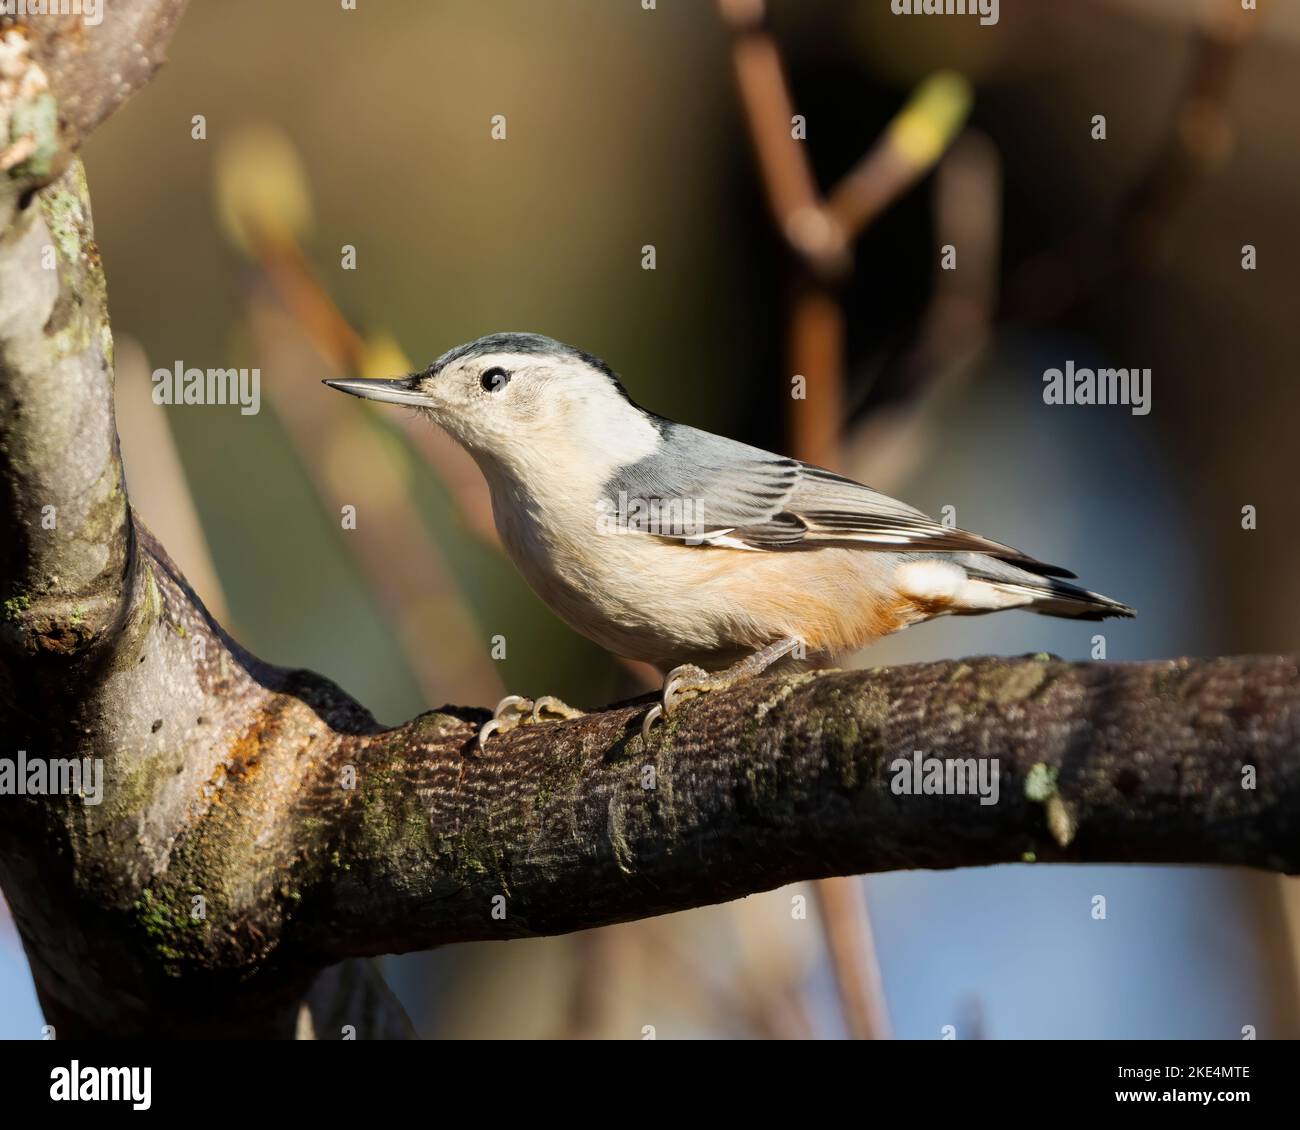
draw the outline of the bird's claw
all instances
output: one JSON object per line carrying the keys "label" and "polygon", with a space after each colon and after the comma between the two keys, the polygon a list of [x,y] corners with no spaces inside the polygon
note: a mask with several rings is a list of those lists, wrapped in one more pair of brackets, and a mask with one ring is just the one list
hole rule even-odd
{"label": "bird's claw", "polygon": [[493,734],[505,734],[521,725],[567,720],[583,716],[583,712],[566,704],[554,696],[542,696],[536,700],[518,695],[509,695],[498,703],[491,718],[480,728],[477,738],[477,748],[482,749]]}
{"label": "bird's claw", "polygon": [[494,710],[492,718],[483,724],[478,733],[477,744],[480,749],[484,747],[490,736],[495,733],[506,733],[518,726],[525,716],[535,709],[534,700],[518,695],[509,695],[501,700]]}
{"label": "bird's claw", "polygon": [[642,722],[641,733],[643,740],[648,739],[655,722],[661,718],[670,718],[678,704],[714,688],[716,677],[696,666],[688,664],[673,668],[667,675],[661,695],[661,700],[650,708]]}
{"label": "bird's claw", "polygon": [[648,741],[654,723],[663,713],[663,706],[656,702],[647,712],[643,720],[641,728],[641,736],[644,741]]}

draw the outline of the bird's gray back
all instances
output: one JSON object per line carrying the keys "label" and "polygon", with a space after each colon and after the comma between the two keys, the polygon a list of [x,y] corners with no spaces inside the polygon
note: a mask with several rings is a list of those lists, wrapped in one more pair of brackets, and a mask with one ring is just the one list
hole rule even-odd
{"label": "bird's gray back", "polygon": [[[1069,576],[1069,572],[1041,563],[1010,547],[972,533],[940,524],[908,504],[828,470],[676,422],[658,419],[662,443],[648,455],[617,470],[604,484],[604,496],[616,507],[623,498],[686,504],[676,508],[661,506],[660,513],[668,518],[653,531],[656,535],[763,550],[809,549],[828,545],[853,546],[909,552],[974,552],[992,555],[1039,572]],[[677,514],[689,515],[691,523],[671,524]]]}
{"label": "bird's gray back", "polygon": [[[662,441],[657,450],[616,471],[605,484],[604,496],[616,505],[620,497],[689,504],[686,511],[697,514],[710,530],[757,526],[769,522],[782,511],[801,474],[799,462],[690,426],[660,419],[658,423]],[[687,536],[683,529],[660,530],[666,536]]]}

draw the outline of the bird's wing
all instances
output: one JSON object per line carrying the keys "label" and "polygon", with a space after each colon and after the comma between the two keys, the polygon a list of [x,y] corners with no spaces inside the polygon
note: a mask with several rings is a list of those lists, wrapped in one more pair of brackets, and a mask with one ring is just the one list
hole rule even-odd
{"label": "bird's wing", "polygon": [[616,473],[606,485],[607,496],[657,504],[657,522],[644,529],[659,536],[711,545],[765,551],[777,551],[841,545],[905,552],[977,552],[1007,561],[1042,575],[1072,577],[1068,571],[1036,561],[1013,548],[969,532],[939,524],[920,511],[871,488],[821,468],[680,424],[663,424],[663,445],[654,453]]}

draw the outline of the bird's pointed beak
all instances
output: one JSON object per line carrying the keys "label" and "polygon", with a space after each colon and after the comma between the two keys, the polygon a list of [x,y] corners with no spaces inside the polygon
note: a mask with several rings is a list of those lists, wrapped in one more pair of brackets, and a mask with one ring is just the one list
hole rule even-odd
{"label": "bird's pointed beak", "polygon": [[429,405],[429,398],[418,389],[418,382],[422,374],[414,374],[400,379],[333,379],[321,381],[327,386],[361,398],[382,402],[425,407]]}

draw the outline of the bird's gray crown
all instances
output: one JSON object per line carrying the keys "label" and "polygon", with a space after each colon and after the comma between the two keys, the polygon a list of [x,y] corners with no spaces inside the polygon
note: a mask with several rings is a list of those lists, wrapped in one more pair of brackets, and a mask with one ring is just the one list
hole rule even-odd
{"label": "bird's gray crown", "polygon": [[447,364],[496,353],[516,353],[580,361],[602,373],[623,398],[634,404],[618,376],[605,361],[584,351],[541,334],[517,332],[505,332],[491,334],[453,348],[442,355],[430,367],[430,374],[436,377]]}

